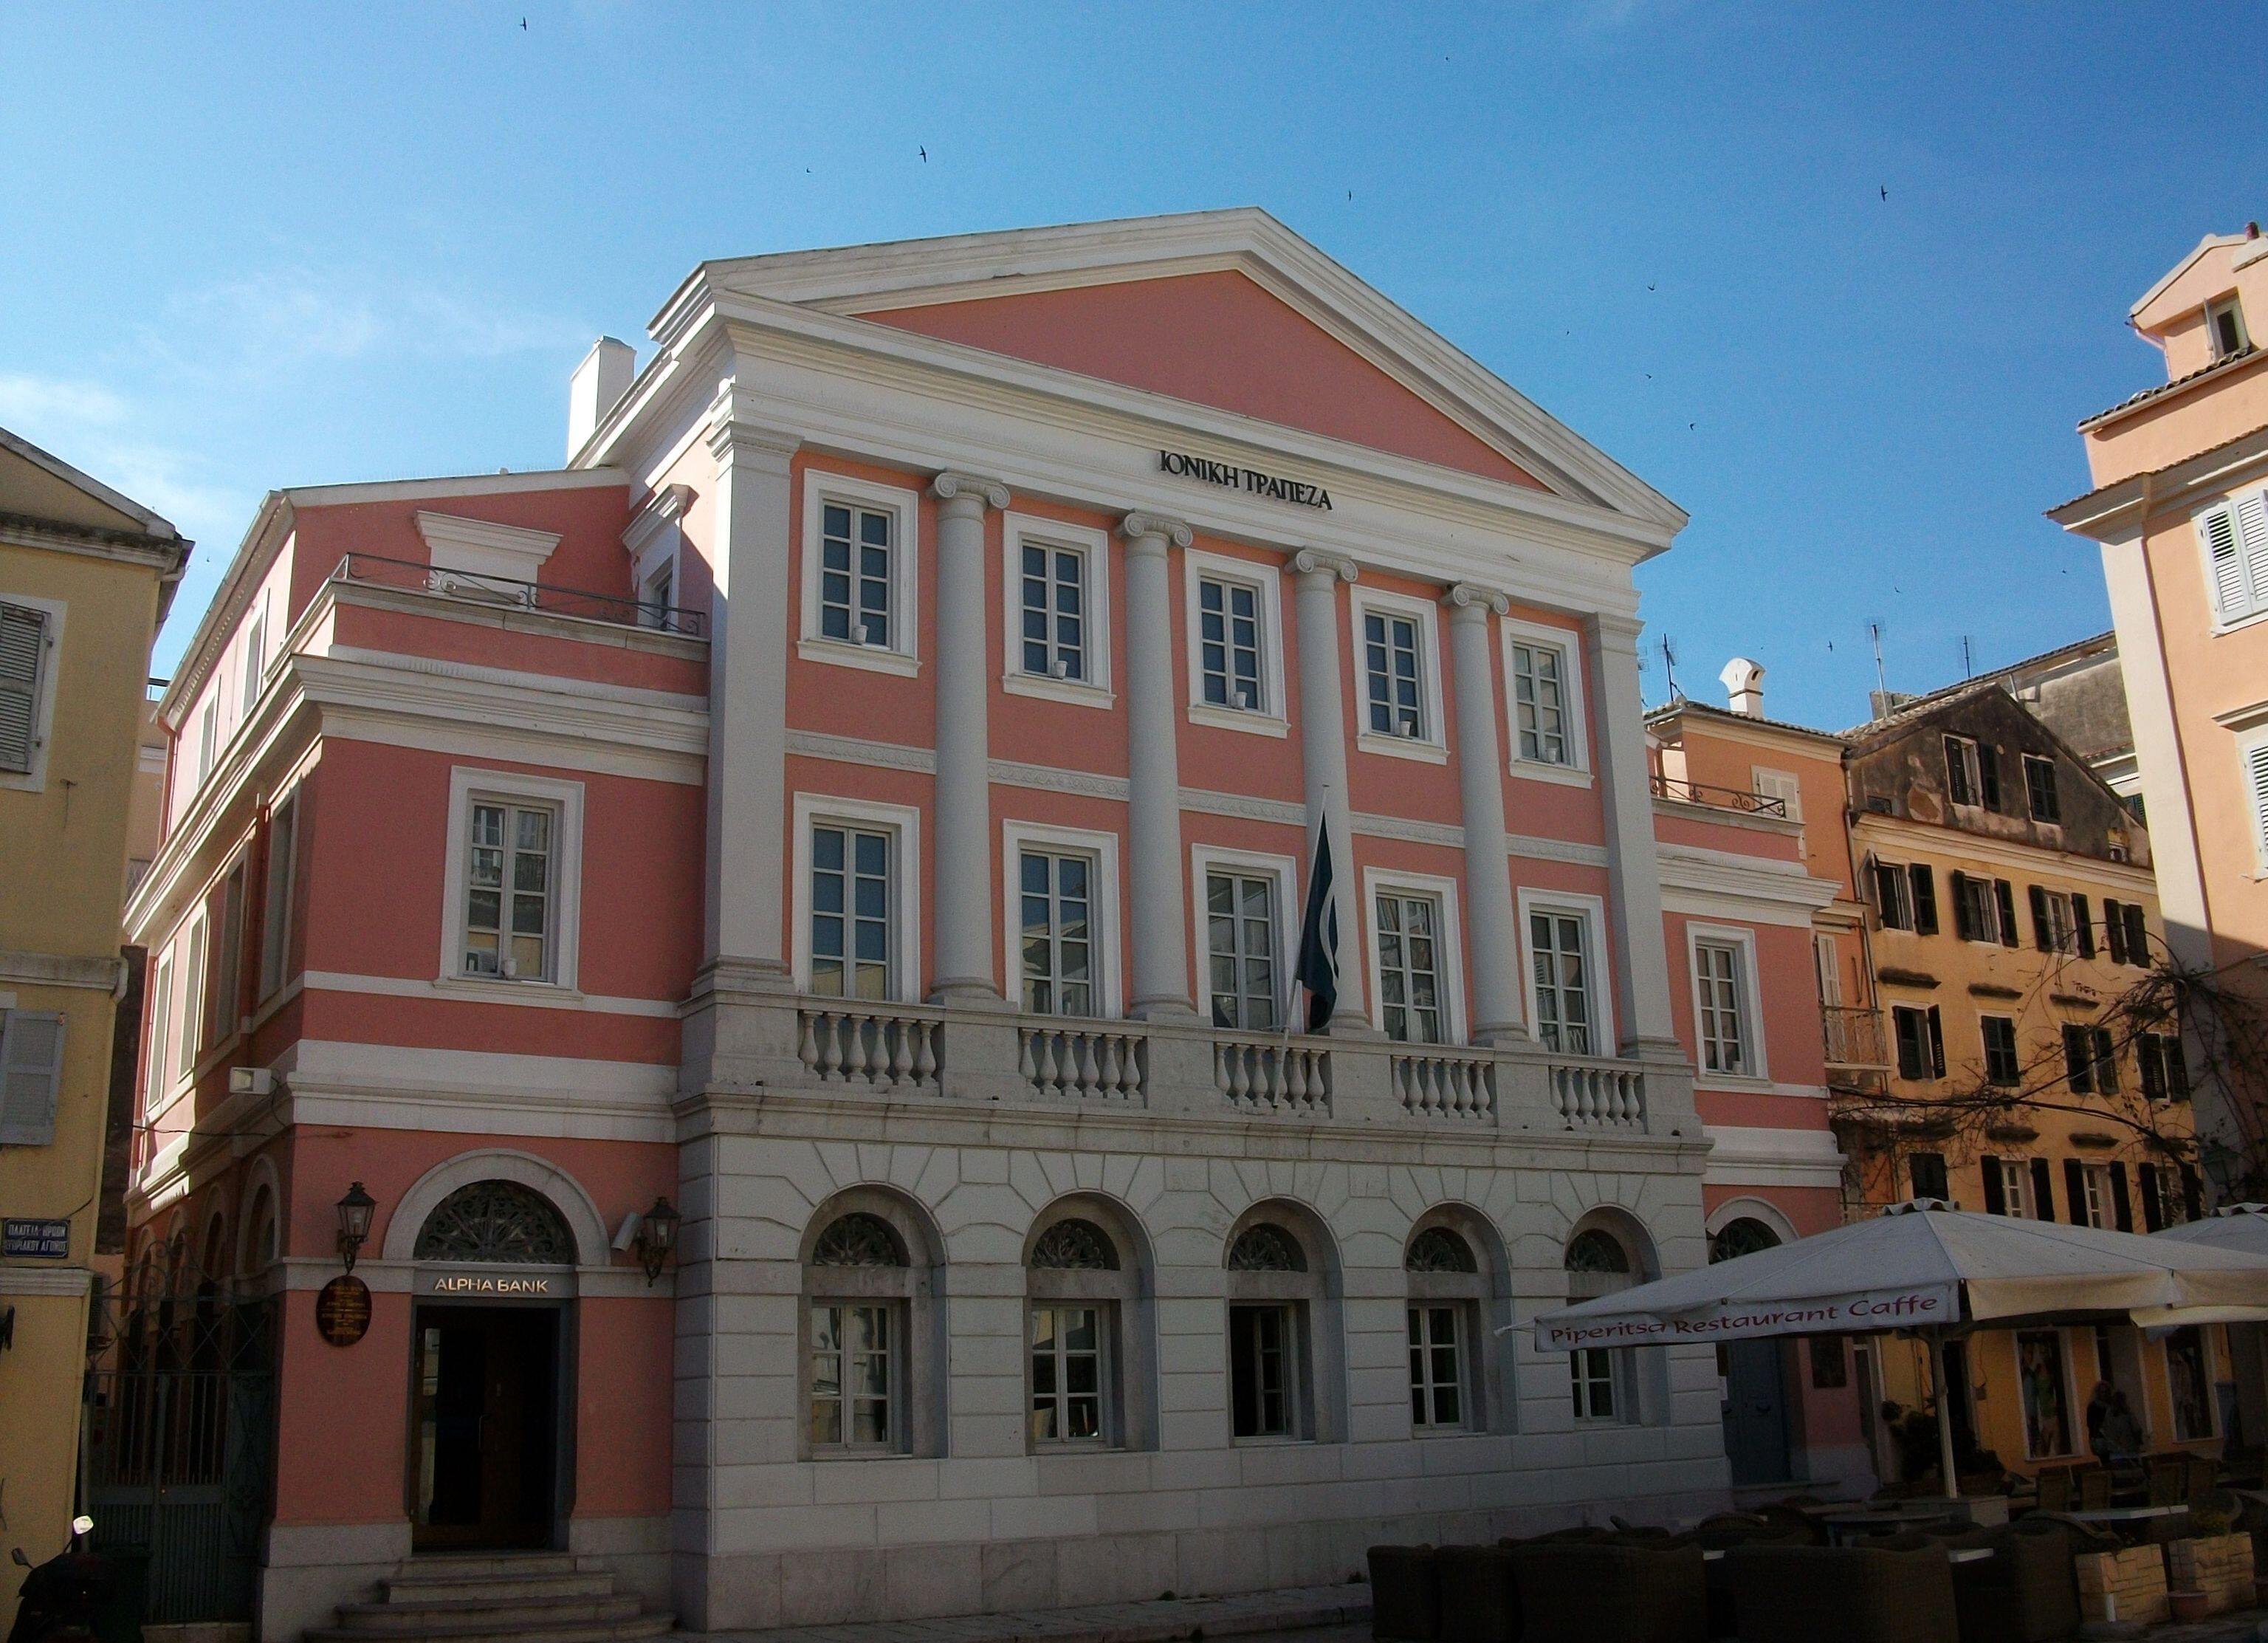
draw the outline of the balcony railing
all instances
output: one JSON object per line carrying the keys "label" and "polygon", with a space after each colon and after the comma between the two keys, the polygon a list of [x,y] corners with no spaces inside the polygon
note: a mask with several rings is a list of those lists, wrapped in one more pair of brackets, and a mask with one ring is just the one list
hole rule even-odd
{"label": "balcony railing", "polygon": [[1652,790],[1655,797],[1732,811],[1787,819],[1786,799],[1736,788],[1675,778],[1657,773],[1651,777]]}
{"label": "balcony railing", "polygon": [[1823,1007],[1824,1057],[1829,1065],[1855,1068],[1877,1068],[1889,1065],[1889,1049],[1881,1013],[1873,1007],[1830,1006]]}
{"label": "balcony railing", "polygon": [[345,556],[333,577],[337,580],[437,594],[463,602],[506,609],[519,609],[698,637],[705,636],[705,615],[697,611],[628,598],[415,563],[359,552]]}

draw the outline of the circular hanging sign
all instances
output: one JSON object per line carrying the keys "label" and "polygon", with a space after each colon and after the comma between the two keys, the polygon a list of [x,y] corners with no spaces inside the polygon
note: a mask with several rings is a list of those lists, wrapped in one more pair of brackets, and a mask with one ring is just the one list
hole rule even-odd
{"label": "circular hanging sign", "polygon": [[331,1279],[319,1293],[316,1302],[316,1320],[319,1331],[328,1344],[341,1347],[352,1345],[363,1338],[370,1325],[372,1305],[370,1289],[364,1281],[349,1274]]}

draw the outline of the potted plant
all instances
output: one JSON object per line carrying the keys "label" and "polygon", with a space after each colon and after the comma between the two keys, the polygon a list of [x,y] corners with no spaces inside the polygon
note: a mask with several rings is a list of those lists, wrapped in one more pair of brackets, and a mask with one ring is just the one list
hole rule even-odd
{"label": "potted plant", "polygon": [[2177,1624],[2196,1624],[2207,1618],[2207,1595],[2203,1590],[2192,1588],[2173,1588],[2167,1593],[2172,1621]]}

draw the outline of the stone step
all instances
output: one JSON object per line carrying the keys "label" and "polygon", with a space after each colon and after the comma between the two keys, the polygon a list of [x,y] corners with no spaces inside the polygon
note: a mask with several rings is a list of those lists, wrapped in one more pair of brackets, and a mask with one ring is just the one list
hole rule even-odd
{"label": "stone step", "polygon": [[421,1635],[434,1626],[496,1630],[542,1627],[563,1622],[610,1621],[636,1617],[641,1606],[636,1595],[608,1593],[534,1597],[496,1596],[487,1593],[409,1602],[395,1602],[341,1604],[338,1610],[340,1629],[387,1637]]}
{"label": "stone step", "polygon": [[604,1572],[604,1562],[568,1552],[546,1551],[491,1551],[420,1552],[397,1565],[396,1576],[406,1578],[472,1575],[513,1576],[534,1574]]}
{"label": "stone step", "polygon": [[379,1580],[385,1603],[413,1605],[462,1599],[496,1599],[608,1596],[614,1594],[615,1579],[605,1572],[575,1572],[560,1573],[468,1574],[431,1574],[423,1573],[389,1577]]}
{"label": "stone step", "polygon": [[389,1631],[380,1634],[361,1628],[339,1627],[311,1629],[305,1635],[307,1643],[370,1643],[372,1638],[432,1639],[434,1643],[634,1643],[666,1635],[674,1627],[674,1616],[651,1613],[617,1619],[538,1620],[530,1625],[445,1623],[424,1625],[413,1631]]}

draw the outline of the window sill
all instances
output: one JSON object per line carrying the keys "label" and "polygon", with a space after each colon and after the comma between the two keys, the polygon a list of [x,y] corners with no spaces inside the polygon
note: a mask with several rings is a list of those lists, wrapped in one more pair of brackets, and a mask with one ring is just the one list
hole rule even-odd
{"label": "window sill", "polygon": [[2216,615],[2213,625],[2209,631],[2210,637],[2216,637],[2253,627],[2268,622],[2268,606],[2260,609],[2245,613],[2224,623]]}
{"label": "window sill", "polygon": [[1317,1440],[1310,1437],[1285,1435],[1231,1436],[1232,1448],[1263,1448],[1291,1447],[1314,1444]]}
{"label": "window sill", "polygon": [[797,652],[800,660],[844,667],[906,677],[917,676],[920,666],[917,657],[885,647],[847,644],[838,641],[807,637],[798,640]]}
{"label": "window sill", "polygon": [[1440,744],[1425,740],[1387,735],[1365,730],[1358,734],[1357,744],[1359,750],[1377,755],[1434,764],[1447,764],[1447,750]]}
{"label": "window sill", "polygon": [[1284,718],[1256,710],[1240,710],[1200,702],[1190,704],[1188,710],[1189,722],[1196,725],[1282,739],[1288,738],[1288,725]]}
{"label": "window sill", "polygon": [[1005,693],[1107,711],[1115,705],[1116,695],[1106,686],[1017,673],[1003,676],[1002,688]]}
{"label": "window sill", "polygon": [[568,1005],[579,1005],[585,996],[573,986],[558,982],[455,976],[446,976],[435,978],[431,984],[436,992],[461,998],[531,1002],[538,999]]}
{"label": "window sill", "polygon": [[1586,789],[1594,787],[1595,779],[1589,770],[1572,765],[1558,765],[1543,762],[1514,758],[1508,766],[1508,774],[1514,777]]}
{"label": "window sill", "polygon": [[913,1461],[924,1458],[908,1455],[902,1451],[882,1449],[815,1448],[809,1451],[807,1458],[814,1462]]}

